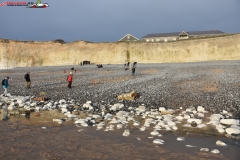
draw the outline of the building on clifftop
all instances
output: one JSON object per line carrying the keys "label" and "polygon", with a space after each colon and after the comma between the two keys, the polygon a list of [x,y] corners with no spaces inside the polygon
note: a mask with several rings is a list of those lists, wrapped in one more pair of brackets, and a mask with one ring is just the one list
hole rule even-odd
{"label": "building on clifftop", "polygon": [[179,32],[163,33],[149,34],[143,37],[142,40],[142,41],[149,42],[165,42],[181,40],[185,39],[194,38],[199,38],[206,37],[217,36],[225,34],[224,32],[217,30],[212,30],[210,31],[201,31],[185,32],[186,31]]}
{"label": "building on clifftop", "polygon": [[121,42],[128,42],[135,41],[139,41],[139,39],[135,37],[130,34],[128,34],[126,35],[118,41]]}

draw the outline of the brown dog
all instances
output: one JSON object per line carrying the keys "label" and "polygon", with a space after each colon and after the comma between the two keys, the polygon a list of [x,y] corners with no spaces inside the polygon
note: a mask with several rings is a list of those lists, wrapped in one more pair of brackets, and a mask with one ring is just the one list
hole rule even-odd
{"label": "brown dog", "polygon": [[120,100],[133,100],[138,97],[137,93],[134,92],[136,91],[132,91],[131,93],[124,94],[116,96],[117,99]]}

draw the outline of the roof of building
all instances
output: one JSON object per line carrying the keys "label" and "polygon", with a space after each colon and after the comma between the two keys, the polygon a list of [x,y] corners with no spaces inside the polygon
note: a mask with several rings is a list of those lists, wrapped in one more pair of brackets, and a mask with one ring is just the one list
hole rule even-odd
{"label": "roof of building", "polygon": [[[224,32],[217,30],[211,30],[209,31],[198,31],[184,32],[186,33],[190,36],[197,35],[202,35],[217,34],[224,34]],[[149,34],[143,37],[144,38],[160,37],[168,37],[175,36],[179,36],[179,34],[183,33],[181,32],[173,32],[169,33],[163,33]]]}
{"label": "roof of building", "polygon": [[122,38],[118,41],[138,41],[139,39],[130,34],[125,35],[123,38]]}

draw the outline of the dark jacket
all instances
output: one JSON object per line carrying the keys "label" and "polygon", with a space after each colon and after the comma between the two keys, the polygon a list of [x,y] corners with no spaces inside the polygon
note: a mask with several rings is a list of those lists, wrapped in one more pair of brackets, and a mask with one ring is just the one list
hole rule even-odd
{"label": "dark jacket", "polygon": [[6,88],[7,88],[9,84],[8,83],[8,79],[6,78],[4,79],[4,83],[3,87]]}
{"label": "dark jacket", "polygon": [[25,76],[26,81],[29,82],[30,82],[30,75],[27,73]]}

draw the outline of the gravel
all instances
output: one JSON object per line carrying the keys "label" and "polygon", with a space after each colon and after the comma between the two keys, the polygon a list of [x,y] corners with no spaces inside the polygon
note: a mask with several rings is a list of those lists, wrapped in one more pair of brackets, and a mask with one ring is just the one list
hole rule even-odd
{"label": "gravel", "polygon": [[[127,106],[137,107],[142,104],[148,107],[155,109],[162,107],[169,109],[176,109],[180,107],[187,108],[191,106],[195,107],[202,106],[207,110],[214,113],[223,110],[234,112],[239,109],[240,103],[240,61],[212,61],[210,62],[184,63],[146,64],[138,63],[136,69],[136,76],[131,76],[131,70],[124,71],[124,65],[103,65],[103,68],[98,68],[94,65],[81,66],[61,66],[29,67],[17,68],[6,70],[0,70],[1,78],[10,76],[8,92],[14,95],[21,95],[25,96],[29,95],[38,96],[40,92],[45,92],[47,98],[52,100],[69,99],[75,99],[78,103],[83,104],[88,101],[95,103],[104,103],[112,105],[121,101],[116,100],[116,95],[130,92],[135,89],[139,96],[136,100],[122,102]],[[72,89],[67,88],[67,76],[72,67],[76,68],[76,74],[74,72]],[[32,89],[26,89],[25,84],[24,75],[30,70],[32,85]],[[63,73],[65,69],[68,73]]]}

